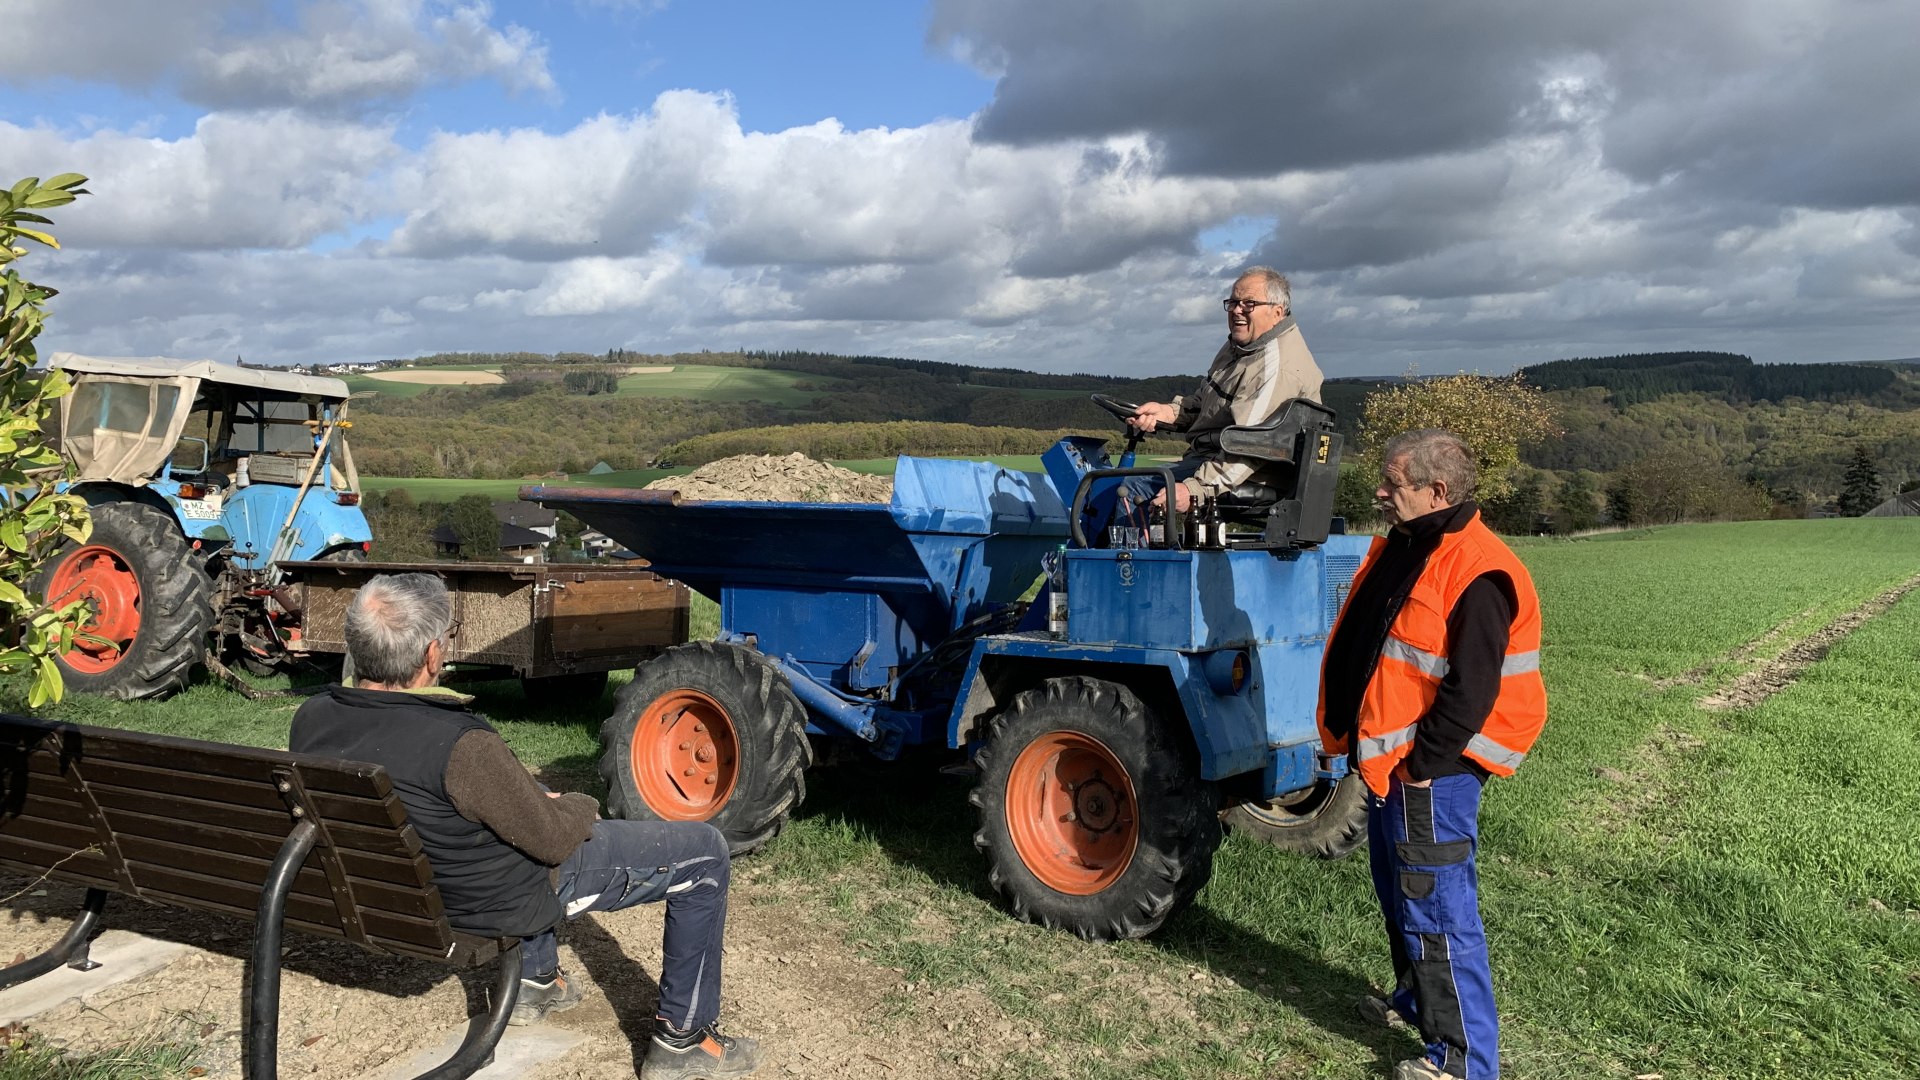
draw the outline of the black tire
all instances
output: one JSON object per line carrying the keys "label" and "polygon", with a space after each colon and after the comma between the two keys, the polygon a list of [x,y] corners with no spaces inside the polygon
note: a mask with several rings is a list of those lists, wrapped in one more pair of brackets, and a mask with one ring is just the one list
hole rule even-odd
{"label": "black tire", "polygon": [[[975,759],[980,772],[970,799],[979,813],[974,845],[988,857],[990,882],[1019,918],[1091,940],[1135,939],[1153,932],[1190,900],[1211,876],[1213,856],[1222,839],[1215,786],[1201,779],[1196,758],[1184,731],[1169,730],[1126,686],[1079,676],[1052,679],[1020,695],[992,720],[985,746]],[[1112,859],[1094,880],[1061,882],[1061,876],[1091,872],[1092,860],[1025,858],[1008,812],[1009,803],[1033,803],[1035,786],[1023,782],[1037,775],[1044,777],[1057,798],[1071,801],[1072,811],[1058,820],[1075,824],[1096,846],[1126,821],[1130,788],[1134,827],[1130,854]],[[1065,794],[1059,779],[1071,770],[1066,754],[1049,757],[1062,741],[1092,746],[1090,762],[1109,761],[1123,772],[1124,785],[1109,781],[1100,770]],[[1081,821],[1110,819],[1112,825],[1087,829]],[[1071,887],[1066,892],[1041,879],[1043,874]],[[1017,772],[1023,780],[1019,791],[1012,787]]]}
{"label": "black tire", "polygon": [[1222,815],[1226,826],[1282,850],[1325,859],[1344,858],[1367,842],[1367,808],[1365,784],[1357,773],[1350,773],[1337,782],[1322,781],[1313,787],[1280,799],[1235,806]]}
{"label": "black tire", "polygon": [[524,695],[531,704],[544,705],[582,706],[598,703],[605,694],[609,679],[609,672],[599,671],[536,677],[523,675],[520,680]]}
{"label": "black tire", "polygon": [[93,533],[84,546],[67,541],[36,577],[34,588],[44,593],[66,573],[60,586],[70,597],[81,592],[70,579],[76,568],[67,565],[76,560],[100,566],[123,587],[118,590],[132,614],[111,621],[124,629],[113,635],[121,649],[116,658],[84,656],[83,649],[72,650],[75,659],[55,657],[68,689],[127,700],[161,697],[183,687],[205,650],[212,621],[212,583],[171,515],[137,502],[120,502],[91,506]]}
{"label": "black tire", "polygon": [[[615,712],[603,723],[600,771],[608,786],[607,807],[610,817],[664,820],[706,820],[722,832],[735,856],[756,850],[778,834],[790,812],[805,799],[805,771],[812,765],[812,747],[806,736],[804,709],[785,679],[771,663],[749,648],[702,640],[678,646],[636,668],[634,679],[617,694]],[[691,740],[695,716],[722,719],[731,730],[733,754],[719,750],[713,764],[720,779],[712,786],[730,785],[716,805],[702,802],[701,776],[688,777],[685,798],[681,793],[682,776],[643,764],[686,744],[674,734],[683,723]],[[695,758],[686,762],[692,767],[706,767]]]}

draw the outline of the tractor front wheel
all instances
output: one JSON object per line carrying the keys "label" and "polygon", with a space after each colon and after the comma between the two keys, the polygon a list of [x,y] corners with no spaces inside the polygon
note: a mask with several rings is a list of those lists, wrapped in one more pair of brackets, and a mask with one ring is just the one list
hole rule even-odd
{"label": "tractor front wheel", "polygon": [[985,746],[977,756],[978,778],[970,800],[979,813],[974,843],[988,857],[990,882],[1020,918],[1092,940],[1139,938],[1157,929],[1207,882],[1222,834],[1213,784],[1203,781],[1183,731],[1171,731],[1127,687],[1095,678],[1054,678],[1016,697],[993,721]]}
{"label": "tractor front wheel", "polygon": [[143,503],[121,502],[91,507],[92,533],[86,544],[66,543],[40,572],[34,585],[51,604],[60,605],[78,599],[88,600],[92,612],[69,649],[55,658],[68,689],[129,700],[161,696],[185,685],[192,667],[203,654],[212,619],[211,582],[172,517]]}
{"label": "tractor front wheel", "polygon": [[1338,781],[1322,781],[1308,789],[1268,801],[1248,803],[1233,807],[1222,816],[1227,827],[1285,851],[1328,859],[1345,857],[1367,841],[1366,787],[1358,773],[1350,773]]}
{"label": "tractor front wheel", "polygon": [[710,822],[726,836],[733,855],[754,851],[776,835],[805,793],[804,772],[812,763],[812,748],[806,736],[804,709],[779,671],[757,652],[732,644],[703,641],[676,646],[637,668],[634,679],[617,694],[615,713],[603,724],[600,771],[608,786],[607,809],[612,817]]}

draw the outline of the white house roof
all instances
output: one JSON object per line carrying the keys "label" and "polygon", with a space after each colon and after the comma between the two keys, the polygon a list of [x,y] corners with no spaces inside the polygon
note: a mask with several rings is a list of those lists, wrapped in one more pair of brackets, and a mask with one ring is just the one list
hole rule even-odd
{"label": "white house roof", "polygon": [[147,377],[183,376],[229,385],[245,386],[291,394],[334,400],[344,399],[350,394],[346,383],[340,379],[296,374],[279,370],[247,367],[211,360],[187,360],[159,357],[90,357],[68,352],[55,352],[49,361],[50,366],[76,372]]}

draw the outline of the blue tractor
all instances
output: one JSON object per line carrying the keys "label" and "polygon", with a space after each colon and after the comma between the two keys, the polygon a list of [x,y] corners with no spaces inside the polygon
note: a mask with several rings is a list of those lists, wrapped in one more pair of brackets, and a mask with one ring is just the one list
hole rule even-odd
{"label": "blue tractor", "polygon": [[[1019,917],[1096,940],[1152,933],[1207,882],[1224,821],[1283,847],[1336,858],[1364,840],[1363,792],[1343,759],[1321,755],[1313,717],[1323,645],[1367,542],[1339,533],[1331,517],[1341,441],[1328,409],[1296,398],[1269,424],[1227,431],[1226,450],[1265,462],[1262,474],[1202,530],[1171,516],[1156,534],[1114,521],[1115,490],[1140,469],[1112,466],[1099,439],[1067,437],[1044,455],[1045,474],[1012,471],[987,463],[900,457],[890,505],[684,501],[669,491],[527,487],[521,497],[564,509],[651,560],[651,567],[719,602],[719,637],[679,646],[640,666],[603,727],[603,771],[614,816],[711,821],[740,853],[766,843],[805,796],[805,774],[818,749],[852,747],[885,761],[927,743],[963,751],[975,767],[976,846],[986,855],[990,880]],[[1021,600],[1043,576],[1047,582],[1031,605]]]}
{"label": "blue tractor", "polygon": [[182,686],[208,649],[257,665],[299,652],[297,621],[281,604],[282,562],[312,559],[364,559],[373,537],[359,505],[358,480],[345,439],[348,388],[342,381],[224,363],[153,358],[94,358],[60,352],[50,362],[70,375],[75,390],[61,402],[54,442],[76,471],[70,489],[88,501],[94,529],[86,544],[67,543],[42,571],[35,586],[53,601],[86,598],[92,608],[86,636],[56,660],[70,689],[128,699],[160,696]]}

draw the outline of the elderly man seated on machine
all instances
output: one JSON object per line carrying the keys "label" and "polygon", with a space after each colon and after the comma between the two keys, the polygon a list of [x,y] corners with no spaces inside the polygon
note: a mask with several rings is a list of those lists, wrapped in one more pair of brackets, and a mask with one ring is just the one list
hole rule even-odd
{"label": "elderly man seated on machine", "polygon": [[[1177,397],[1170,403],[1148,402],[1137,405],[1126,423],[1140,435],[1162,430],[1177,432],[1190,440],[1191,448],[1172,468],[1176,511],[1185,512],[1199,499],[1223,496],[1246,484],[1260,467],[1259,462],[1238,457],[1221,444],[1221,431],[1231,426],[1257,426],[1277,418],[1282,407],[1295,398],[1319,401],[1322,375],[1293,318],[1290,305],[1290,286],[1284,274],[1263,265],[1241,273],[1223,303],[1229,335],[1215,356],[1203,382],[1193,394]],[[1165,500],[1152,480],[1127,485],[1135,502]]]}

